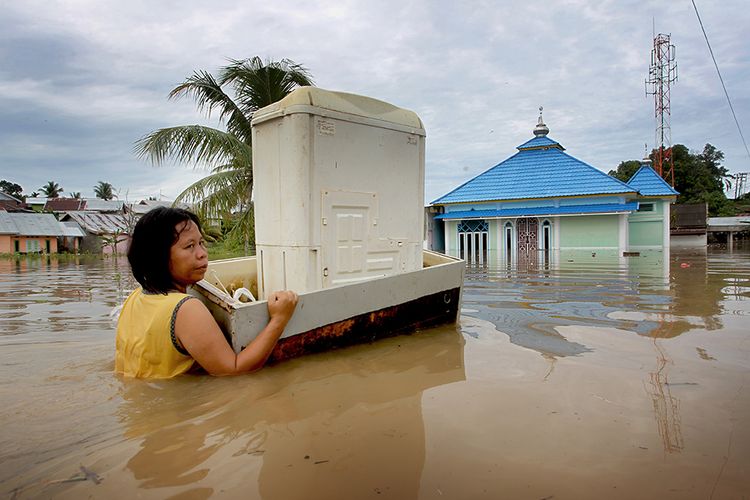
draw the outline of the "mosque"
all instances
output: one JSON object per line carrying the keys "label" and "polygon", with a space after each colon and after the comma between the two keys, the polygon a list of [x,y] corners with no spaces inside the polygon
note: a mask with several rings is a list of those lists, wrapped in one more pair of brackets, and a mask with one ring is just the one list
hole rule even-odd
{"label": "mosque", "polygon": [[562,145],[548,136],[549,130],[543,120],[540,107],[540,115],[531,139],[517,147],[517,153],[433,201],[428,209],[430,241],[432,248],[477,264],[523,260],[540,262],[560,257],[561,252],[580,251],[603,252],[620,256],[647,250],[669,249],[670,206],[679,194],[655,172],[647,160],[626,184],[568,154]]}

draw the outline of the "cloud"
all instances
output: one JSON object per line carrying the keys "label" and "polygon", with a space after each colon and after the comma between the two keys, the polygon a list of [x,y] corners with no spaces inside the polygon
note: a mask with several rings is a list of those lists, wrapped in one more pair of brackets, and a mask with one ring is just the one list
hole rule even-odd
{"label": "cloud", "polygon": [[[477,2],[419,1],[264,2],[114,1],[72,0],[53,2],[35,0],[7,5],[0,23],[0,176],[21,184],[28,191],[52,178],[71,190],[88,191],[100,179],[133,193],[175,195],[200,175],[185,167],[154,168],[132,155],[132,143],[155,128],[190,123],[221,125],[199,114],[190,100],[167,101],[167,92],[197,69],[215,71],[231,57],[289,58],[308,67],[321,87],[368,95],[416,111],[427,128],[426,200],[434,199],[515,153],[515,147],[529,139],[541,104],[552,137],[562,143],[569,153],[606,172],[624,160],[643,157],[644,143],[654,144],[653,99],[644,95],[653,31],[670,33],[677,48],[679,79],[672,91],[672,140],[698,150],[708,141],[726,153],[725,165],[732,171],[750,171],[750,162],[734,123],[691,4],[666,4],[651,1]],[[738,0],[724,2],[700,0],[698,5],[739,119],[749,137],[750,91],[747,87],[750,53],[744,32],[750,13]]]}

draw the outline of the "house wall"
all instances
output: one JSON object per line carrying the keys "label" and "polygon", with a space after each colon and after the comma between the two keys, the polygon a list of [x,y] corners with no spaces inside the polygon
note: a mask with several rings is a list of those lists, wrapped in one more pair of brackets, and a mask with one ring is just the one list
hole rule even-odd
{"label": "house wall", "polygon": [[[120,241],[116,244],[116,253],[122,255],[127,253],[129,242],[129,237],[126,238],[125,235],[119,236],[124,239]],[[104,254],[108,255],[112,255],[112,247],[109,245],[105,245],[101,250]]]}
{"label": "house wall", "polygon": [[649,199],[641,199],[637,200],[642,204],[653,204],[654,211],[640,211],[631,213],[628,220],[629,230],[629,245],[630,249],[661,249],[669,245],[665,245],[665,226],[668,231],[669,223],[669,201]]}
{"label": "house wall", "polygon": [[457,229],[458,221],[453,220],[445,221],[445,250],[446,254],[453,256],[458,256],[457,237]]}
{"label": "house wall", "polygon": [[618,249],[620,245],[620,221],[618,215],[598,215],[592,216],[559,217],[559,230],[560,249],[573,250]]}
{"label": "house wall", "polygon": [[[80,246],[80,250],[85,253],[101,253],[106,255],[110,255],[113,253],[110,245],[105,245],[102,236],[92,234],[88,233],[82,240]],[[129,239],[126,235],[120,235],[123,241],[119,241],[116,247],[118,254],[126,254],[128,249]]]}
{"label": "house wall", "polygon": [[[648,217],[644,217],[637,223],[644,226],[636,226],[635,235],[626,214],[613,214],[611,215],[597,215],[539,218],[539,244],[541,250],[542,240],[542,229],[544,221],[549,221],[551,230],[550,251],[554,252],[576,250],[612,250],[616,256],[628,250],[629,240],[641,241],[648,237],[649,241],[656,241],[655,246],[659,245],[663,237],[663,226],[653,227],[647,226],[652,222]],[[516,218],[488,219],[489,241],[488,259],[490,263],[504,261],[515,258],[516,244]],[[458,256],[458,243],[457,232],[458,220],[446,220],[445,225],[445,253],[452,256]],[[510,257],[506,255],[504,229],[507,222],[513,224],[513,253]]]}
{"label": "house wall", "polygon": [[57,253],[58,249],[57,241],[57,237],[30,237],[20,236],[2,235],[0,238],[0,253],[15,253],[15,242],[18,241],[20,253],[37,252],[47,253],[47,241],[50,247],[49,253]]}

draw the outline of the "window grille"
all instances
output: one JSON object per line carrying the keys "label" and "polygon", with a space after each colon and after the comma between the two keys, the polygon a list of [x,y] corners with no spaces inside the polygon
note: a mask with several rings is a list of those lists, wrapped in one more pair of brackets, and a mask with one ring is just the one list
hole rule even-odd
{"label": "window grille", "polygon": [[489,240],[488,233],[489,226],[487,221],[481,220],[463,220],[458,223],[457,230],[459,258],[466,260],[468,264],[481,265],[487,265]]}

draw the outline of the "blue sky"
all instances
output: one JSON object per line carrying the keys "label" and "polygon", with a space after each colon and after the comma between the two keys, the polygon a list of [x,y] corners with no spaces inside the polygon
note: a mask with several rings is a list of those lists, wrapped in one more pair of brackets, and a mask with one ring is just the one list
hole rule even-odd
{"label": "blue sky", "polygon": [[[531,138],[541,104],[551,137],[561,143],[570,154],[606,172],[624,160],[642,158],[645,144],[654,145],[653,99],[644,93],[654,33],[670,33],[676,48],[679,79],[672,89],[672,141],[700,151],[709,142],[725,153],[725,166],[732,172],[750,172],[750,160],[727,103],[691,2],[568,0],[548,2],[509,1],[340,1],[336,2],[254,1],[45,1],[27,0],[4,5],[0,23],[0,178],[19,183],[28,194],[52,179],[69,192],[92,196],[96,181],[112,182],[122,199],[135,200],[154,195],[171,199],[206,172],[179,165],[155,167],[132,155],[133,142],[156,128],[185,124],[220,124],[199,114],[190,100],[169,101],[166,94],[196,69],[215,71],[230,58],[289,58],[307,67],[320,87],[371,96],[416,111],[427,129],[426,201],[432,200],[515,153],[515,147]],[[744,135],[750,140],[750,11],[744,1],[696,1]]]}

